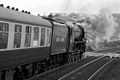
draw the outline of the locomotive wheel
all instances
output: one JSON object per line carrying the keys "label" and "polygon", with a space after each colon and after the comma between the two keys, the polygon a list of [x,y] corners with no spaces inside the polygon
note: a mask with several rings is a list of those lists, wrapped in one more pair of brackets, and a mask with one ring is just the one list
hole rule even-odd
{"label": "locomotive wheel", "polygon": [[56,56],[53,56],[53,68],[56,68],[57,62]]}
{"label": "locomotive wheel", "polygon": [[75,56],[75,61],[77,61],[77,53]]}
{"label": "locomotive wheel", "polygon": [[80,60],[80,54],[78,53],[77,59]]}
{"label": "locomotive wheel", "polygon": [[74,55],[72,53],[72,63],[74,60]]}
{"label": "locomotive wheel", "polygon": [[70,58],[71,62],[73,62],[73,55],[71,53]]}
{"label": "locomotive wheel", "polygon": [[85,56],[83,56],[83,51],[82,49],[80,53],[81,59]]}
{"label": "locomotive wheel", "polygon": [[50,70],[54,68],[54,61],[53,56],[50,57],[50,61],[49,70]]}
{"label": "locomotive wheel", "polygon": [[76,54],[74,54],[74,61],[76,61]]}
{"label": "locomotive wheel", "polygon": [[68,63],[71,63],[71,55],[69,55],[68,58]]}
{"label": "locomotive wheel", "polygon": [[61,54],[60,57],[60,67],[63,63],[63,59]]}
{"label": "locomotive wheel", "polygon": [[57,54],[57,60],[58,62],[57,63],[59,67],[60,59],[59,54],[58,56]]}
{"label": "locomotive wheel", "polygon": [[74,61],[76,61],[76,54],[74,54]]}
{"label": "locomotive wheel", "polygon": [[73,61],[75,61],[75,53],[73,56]]}
{"label": "locomotive wheel", "polygon": [[56,56],[53,57],[54,61],[54,67],[57,63],[57,59]]}
{"label": "locomotive wheel", "polygon": [[56,60],[55,67],[56,69],[59,65],[59,56],[57,55],[56,54],[55,58]]}
{"label": "locomotive wheel", "polygon": [[73,61],[75,61],[75,54],[73,54]]}
{"label": "locomotive wheel", "polygon": [[51,57],[50,59],[50,66],[51,66],[53,62]]}

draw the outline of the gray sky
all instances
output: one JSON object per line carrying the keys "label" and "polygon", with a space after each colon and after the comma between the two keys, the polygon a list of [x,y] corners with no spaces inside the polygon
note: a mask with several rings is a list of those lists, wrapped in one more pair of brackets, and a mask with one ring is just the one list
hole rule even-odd
{"label": "gray sky", "polygon": [[113,12],[115,12],[120,13],[120,0],[1,0],[0,2],[2,5],[3,3],[5,7],[8,5],[12,7],[14,7],[19,8],[20,12],[22,10],[26,10],[31,12],[32,14],[36,14],[40,13],[41,14],[48,13],[53,12],[51,13],[58,12],[69,12],[67,13],[72,12],[79,12],[77,13],[82,12],[95,13],[99,11],[99,9],[107,7],[108,8]]}

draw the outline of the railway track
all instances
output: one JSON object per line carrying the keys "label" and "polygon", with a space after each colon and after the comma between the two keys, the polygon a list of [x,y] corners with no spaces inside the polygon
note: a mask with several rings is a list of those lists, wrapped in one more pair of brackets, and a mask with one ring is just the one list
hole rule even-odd
{"label": "railway track", "polygon": [[62,77],[57,80],[97,80],[96,77],[96,75],[100,74],[101,69],[102,70],[107,66],[108,66],[113,62],[115,62],[113,61],[117,58],[112,58],[112,59],[104,57],[100,57],[100,58],[94,60],[76,69]]}
{"label": "railway track", "polygon": [[[50,70],[40,74],[36,75],[33,77],[26,79],[24,80],[73,80],[71,79],[78,80],[96,80],[98,75],[99,75],[100,71],[101,71],[108,66],[113,63],[116,58],[111,58],[113,57],[108,58],[108,57],[106,58],[107,55],[103,56],[104,55],[100,55],[102,56],[101,58],[99,54],[98,56],[93,56],[87,57],[79,61],[73,62],[69,64],[67,64],[63,66]],[[119,49],[116,49],[112,51],[115,53],[120,52],[120,51],[117,50]],[[111,56],[111,54],[108,54],[108,56]],[[114,57],[113,54],[112,56]],[[91,73],[88,73],[89,72]]]}
{"label": "railway track", "polygon": [[79,61],[73,62],[75,63],[68,64],[64,66],[54,69],[50,71],[48,71],[44,73],[37,75],[28,79],[25,80],[97,80],[97,75],[98,77],[100,73],[101,75],[102,70],[105,70],[103,69],[109,66],[113,63],[116,58],[110,58],[102,56],[103,57],[88,57],[83,59]]}
{"label": "railway track", "polygon": [[100,77],[99,75],[103,72],[101,71],[104,70],[106,68],[110,67],[112,63],[113,63],[116,58],[114,58],[112,59],[106,63],[100,68],[91,76],[90,76],[88,80],[97,80],[99,76]]}
{"label": "railway track", "polygon": [[72,71],[80,66],[81,66],[89,62],[98,58],[99,57],[88,57],[86,58],[85,58],[81,60],[68,64],[65,65],[51,70],[40,74],[36,75],[33,77],[26,79],[24,80],[58,80],[59,78]]}

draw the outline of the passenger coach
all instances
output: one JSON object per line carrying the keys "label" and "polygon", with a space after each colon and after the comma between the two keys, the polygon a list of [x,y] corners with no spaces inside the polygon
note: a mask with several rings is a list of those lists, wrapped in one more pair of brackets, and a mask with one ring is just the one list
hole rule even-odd
{"label": "passenger coach", "polygon": [[[13,10],[8,9],[1,7],[0,8],[0,69],[7,68],[18,65],[26,64],[32,61],[35,61],[49,57],[51,40],[51,33],[52,27],[51,23],[47,20],[40,18],[42,17],[35,16],[25,13],[20,12]],[[9,71],[10,70],[6,71],[9,72]]]}

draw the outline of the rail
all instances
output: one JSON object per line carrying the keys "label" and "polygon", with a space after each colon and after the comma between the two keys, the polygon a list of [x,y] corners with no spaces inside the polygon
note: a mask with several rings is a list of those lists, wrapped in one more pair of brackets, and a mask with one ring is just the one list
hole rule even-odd
{"label": "rail", "polygon": [[112,59],[105,64],[100,68],[91,76],[90,76],[88,80],[95,80],[93,79],[97,76],[96,75],[100,73],[100,71],[112,62],[117,58],[114,58]]}
{"label": "rail", "polygon": [[89,62],[82,66],[76,69],[69,73],[58,79],[59,80],[64,80],[71,75],[83,68],[86,67],[91,64],[103,58],[106,58],[103,56],[101,57]]}

